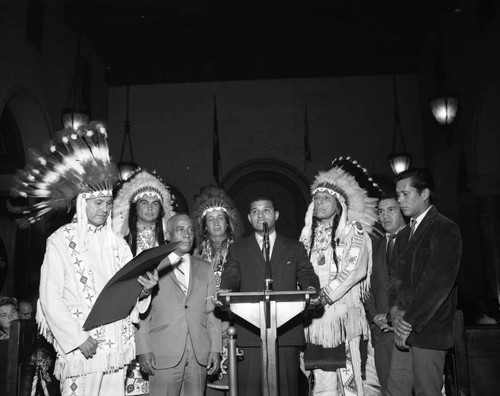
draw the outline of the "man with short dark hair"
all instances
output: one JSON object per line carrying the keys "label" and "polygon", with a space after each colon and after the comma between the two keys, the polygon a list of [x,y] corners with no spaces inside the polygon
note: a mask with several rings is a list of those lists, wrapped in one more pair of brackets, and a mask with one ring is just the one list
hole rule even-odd
{"label": "man with short dark hair", "polygon": [[386,193],[380,198],[377,211],[380,223],[385,232],[385,237],[372,239],[373,253],[373,267],[371,277],[371,287],[369,296],[365,304],[367,316],[371,329],[375,365],[381,389],[382,395],[386,395],[394,338],[392,329],[387,320],[390,308],[388,298],[389,277],[388,266],[393,254],[395,243],[398,233],[407,225],[400,208],[395,191],[390,194]]}
{"label": "man with short dark hair", "polygon": [[[288,239],[276,233],[275,224],[280,214],[273,199],[266,196],[258,196],[251,201],[248,219],[256,233],[230,245],[227,262],[222,276],[221,289],[245,292],[264,290],[265,268],[265,261],[262,250],[264,233],[263,223],[267,223],[270,246],[269,252],[271,269],[273,276],[273,291],[297,291],[297,284],[303,289],[312,288],[319,291],[319,281],[303,247],[299,242]],[[300,315],[286,323],[278,334],[277,344],[279,368],[278,372],[280,396],[298,396],[298,376],[300,348],[304,346],[305,342],[302,319]],[[261,343],[259,329],[236,316],[235,322],[238,338],[237,345],[244,350],[244,359],[238,362],[238,387],[240,396],[257,396],[261,394],[262,387],[261,368]]]}
{"label": "man with short dark hair", "polygon": [[405,228],[398,237],[395,248],[395,259],[390,266],[391,282],[389,293],[390,313],[395,336],[395,340],[388,383],[388,395],[397,396],[410,395],[413,389],[416,395],[441,395],[446,350],[453,346],[453,325],[457,299],[457,292],[455,283],[459,268],[462,244],[459,228],[455,223],[438,212],[432,203],[434,184],[431,174],[426,169],[411,169],[400,174],[396,177],[398,201],[404,215],[410,218],[410,226]]}

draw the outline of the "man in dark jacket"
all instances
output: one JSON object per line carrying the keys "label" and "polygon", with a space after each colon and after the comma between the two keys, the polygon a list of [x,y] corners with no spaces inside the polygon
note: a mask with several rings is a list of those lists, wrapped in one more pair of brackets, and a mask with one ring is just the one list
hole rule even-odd
{"label": "man in dark jacket", "polygon": [[366,314],[370,324],[374,351],[375,365],[381,389],[382,395],[386,395],[394,338],[392,329],[387,320],[390,308],[388,298],[389,279],[388,266],[393,257],[394,246],[398,235],[406,225],[405,220],[398,204],[395,192],[384,194],[378,202],[378,215],[380,223],[385,233],[385,237],[372,239],[372,247],[373,267],[371,277],[371,285],[370,294],[365,304]]}
{"label": "man in dark jacket", "polygon": [[413,389],[416,395],[440,395],[443,383],[443,373],[446,350],[453,346],[453,322],[457,302],[456,279],[458,273],[462,246],[459,228],[455,223],[438,212],[432,204],[432,196],[434,189],[434,182],[429,172],[424,169],[411,169],[396,176],[398,200],[403,214],[410,218],[410,225],[402,231],[396,242],[395,251],[395,259],[390,268],[391,280],[389,299],[392,324],[395,334],[395,341],[388,384],[388,395],[399,396],[410,395]]}
{"label": "man in dark jacket", "polygon": [[[276,233],[274,224],[280,216],[273,198],[262,196],[254,199],[250,204],[250,212],[247,217],[256,233],[231,245],[229,251],[226,266],[222,276],[221,289],[245,292],[264,290],[265,268],[265,261],[262,250],[264,231],[263,223],[267,223],[269,235],[271,271],[274,291],[297,291],[297,284],[303,289],[312,288],[319,291],[319,281],[302,245],[297,241],[290,240]],[[302,316],[298,315],[278,329],[278,341],[279,382],[280,396],[298,396],[298,374],[300,349],[305,343]],[[257,396],[261,394],[262,385],[261,370],[261,343],[259,329],[237,317],[234,322],[237,330],[238,346],[244,350],[244,359],[238,363],[238,387],[240,396]]]}

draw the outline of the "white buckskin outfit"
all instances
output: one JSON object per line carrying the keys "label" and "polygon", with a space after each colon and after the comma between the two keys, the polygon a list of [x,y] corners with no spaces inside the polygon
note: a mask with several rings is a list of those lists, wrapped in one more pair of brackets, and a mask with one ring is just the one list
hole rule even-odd
{"label": "white buckskin outfit", "polygon": [[[372,265],[371,242],[368,232],[376,220],[375,210],[377,199],[368,197],[367,193],[358,183],[353,173],[371,183],[366,171],[349,158],[333,160],[332,169],[327,172],[320,172],[311,188],[312,196],[318,192],[325,192],[335,197],[341,209],[335,230],[331,225],[326,226],[317,219],[313,221],[314,203],[312,201],[305,216],[305,225],[300,238],[310,256],[310,260],[320,280],[320,297],[324,305],[324,311],[315,315],[309,326],[305,328],[306,341],[327,348],[335,348],[344,342],[346,351],[346,367],[332,371],[314,370],[314,382],[313,395],[330,396],[336,395],[357,396],[363,395],[363,385],[361,375],[360,341],[369,337],[370,330],[364,309],[363,300],[367,294]],[[334,252],[338,260],[335,264]]]}
{"label": "white buckskin outfit", "polygon": [[[61,394],[74,396],[107,395],[119,396],[124,394],[125,367],[135,356],[134,328],[132,321],[138,319],[138,313],[146,310],[150,302],[150,297],[137,303],[131,314],[124,319],[86,331],[82,327],[102,289],[113,275],[133,257],[129,248],[123,239],[113,233],[110,214],[105,223],[96,227],[87,220],[87,199],[112,197],[112,188],[117,175],[116,168],[110,160],[104,124],[93,122],[75,130],[68,128],[60,132],[41,154],[36,152],[24,171],[20,171],[12,189],[13,193],[25,197],[36,197],[40,201],[29,208],[23,208],[24,222],[33,223],[52,210],[68,208],[76,196],[76,213],[72,222],[61,227],[48,238],[46,252],[41,269],[40,292],[36,319],[41,333],[54,347],[57,353],[54,373],[61,383]],[[99,342],[95,355],[87,360],[79,348],[90,336]]]}

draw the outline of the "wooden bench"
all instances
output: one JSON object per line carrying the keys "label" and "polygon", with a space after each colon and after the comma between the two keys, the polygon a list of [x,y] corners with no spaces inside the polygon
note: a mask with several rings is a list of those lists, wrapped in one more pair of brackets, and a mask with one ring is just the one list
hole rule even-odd
{"label": "wooden bench", "polygon": [[445,369],[446,375],[447,394],[454,396],[488,396],[498,394],[500,389],[500,325],[478,325],[465,328],[462,311],[457,311],[455,318],[455,346],[449,352]]}

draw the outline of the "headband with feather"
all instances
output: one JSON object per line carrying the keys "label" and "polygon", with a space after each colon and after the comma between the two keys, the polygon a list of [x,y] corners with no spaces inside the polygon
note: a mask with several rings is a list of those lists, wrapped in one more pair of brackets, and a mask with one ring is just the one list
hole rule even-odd
{"label": "headband with feather", "polygon": [[[328,171],[321,171],[316,177],[311,187],[311,195],[321,192],[326,192],[336,197],[342,208],[342,216],[339,222],[335,237],[342,238],[346,225],[355,222],[360,222],[368,232],[371,232],[374,224],[377,220],[376,207],[380,190],[377,184],[372,179],[367,170],[349,157],[341,157],[336,159],[332,163],[332,168]],[[302,231],[300,239],[309,251],[313,219],[314,205],[312,201],[307,211],[305,221],[305,225]]]}
{"label": "headband with feather", "polygon": [[24,170],[19,170],[11,188],[11,193],[14,197],[35,198],[41,201],[22,209],[21,213],[23,220],[29,223],[34,223],[53,210],[69,208],[74,198],[80,195],[82,199],[93,198],[112,195],[112,188],[117,179],[117,173],[116,166],[110,160],[105,124],[99,122],[92,122],[87,125],[82,125],[76,130],[67,128],[57,133],[55,138],[46,145],[42,151],[30,150],[30,156]]}
{"label": "headband with feather", "polygon": [[236,240],[240,237],[243,231],[243,225],[239,214],[232,200],[222,188],[221,188],[210,185],[202,187],[199,194],[194,197],[194,206],[193,217],[195,221],[196,234],[199,241],[202,241],[204,232],[203,225],[203,220],[210,211],[215,210],[220,210],[227,214],[229,220],[229,224]]}
{"label": "headband with feather", "polygon": [[155,172],[149,172],[143,169],[139,169],[118,187],[113,207],[113,228],[116,234],[123,237],[129,234],[130,230],[128,224],[130,205],[136,202],[143,197],[146,196],[157,198],[162,204],[164,211],[164,216],[162,220],[164,233],[166,230],[166,223],[174,214],[172,197],[168,187]]}

